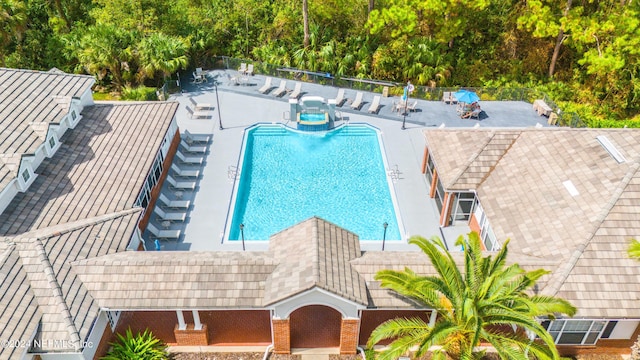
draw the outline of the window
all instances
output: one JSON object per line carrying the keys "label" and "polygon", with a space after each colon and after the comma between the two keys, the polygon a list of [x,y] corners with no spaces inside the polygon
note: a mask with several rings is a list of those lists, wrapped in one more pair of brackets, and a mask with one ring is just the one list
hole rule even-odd
{"label": "window", "polygon": [[472,192],[462,192],[454,194],[454,205],[453,210],[451,215],[451,219],[453,223],[460,221],[468,222],[472,212],[475,201],[475,194]]}
{"label": "window", "polygon": [[160,179],[162,172],[162,165],[164,158],[161,152],[159,152],[155,159],[150,172],[147,177],[139,195],[136,201],[135,205],[140,206],[146,208],[150,200],[151,195],[151,191],[158,183]]}
{"label": "window", "polygon": [[76,111],[74,110],[72,110],[71,115],[73,121],[75,121],[77,117]]}
{"label": "window", "polygon": [[31,175],[29,171],[29,169],[25,169],[22,173],[21,175],[23,179],[24,182],[27,183],[31,177]]}
{"label": "window", "polygon": [[56,145],[56,141],[55,137],[51,136],[53,137],[50,137],[48,142],[50,146],[50,148],[54,149]]}
{"label": "window", "polygon": [[556,344],[563,345],[592,345],[596,343],[606,326],[608,329],[607,321],[603,320],[579,320],[564,320],[544,321],[542,324],[548,331],[554,340]]}
{"label": "window", "polygon": [[435,168],[431,155],[428,156],[427,166],[425,174],[425,175],[427,178],[430,186],[433,180],[433,175]]}

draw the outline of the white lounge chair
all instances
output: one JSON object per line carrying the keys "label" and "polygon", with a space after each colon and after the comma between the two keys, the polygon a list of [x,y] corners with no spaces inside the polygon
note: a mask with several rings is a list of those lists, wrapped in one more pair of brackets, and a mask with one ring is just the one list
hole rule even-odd
{"label": "white lounge chair", "polygon": [[192,82],[197,84],[202,83],[203,80],[201,76],[197,74],[194,72],[192,73],[193,77],[193,81]]}
{"label": "white lounge chair", "polygon": [[418,100],[415,100],[412,104],[408,105],[407,109],[411,112],[416,111],[416,107],[418,103]]}
{"label": "white lounge chair", "polygon": [[195,110],[195,111],[199,111],[212,109],[212,105],[209,103],[197,103],[193,97],[189,97],[190,102],[192,103]]}
{"label": "white lounge chair", "polygon": [[182,177],[199,177],[200,173],[200,170],[196,169],[182,169],[178,168],[176,164],[171,164],[171,168],[176,175]]}
{"label": "white lounge chair", "polygon": [[178,150],[174,156],[178,158],[180,162],[187,164],[202,164],[203,160],[201,157],[187,157],[185,156]]}
{"label": "white lounge chair", "polygon": [[246,75],[253,76],[254,72],[254,64],[249,64],[246,71]]}
{"label": "white lounge chair", "polygon": [[205,134],[194,134],[190,133],[186,128],[183,134],[182,133],[182,137],[188,144],[197,143],[207,143],[211,140],[211,135]]}
{"label": "white lounge chair", "polygon": [[190,153],[206,153],[207,149],[207,146],[191,145],[187,143],[184,139],[181,139],[181,145],[183,149]]}
{"label": "white lounge chair", "polygon": [[240,73],[245,74],[246,74],[247,70],[247,64],[245,63],[241,63],[240,68],[238,70]]}
{"label": "white lounge chair", "polygon": [[267,77],[265,81],[265,83],[258,91],[263,94],[267,93],[272,87],[271,82],[272,82],[272,78],[271,77]]}
{"label": "white lounge chair", "polygon": [[362,104],[363,97],[363,93],[361,92],[357,92],[356,97],[353,102],[350,106],[352,109],[359,110]]}
{"label": "white lounge chair", "polygon": [[293,91],[290,95],[289,98],[292,99],[298,99],[298,98],[301,94],[301,89],[302,83],[297,81],[295,87]]}
{"label": "white lounge chair", "polygon": [[457,99],[455,97],[453,92],[443,92],[443,102],[445,102],[447,104],[453,104],[457,103]]}
{"label": "white lounge chair", "polygon": [[186,213],[182,212],[164,212],[160,207],[156,206],[154,209],[154,214],[155,212],[158,216],[158,220],[163,221],[184,221],[186,218]]}
{"label": "white lounge chair", "polygon": [[279,97],[281,96],[287,91],[286,86],[286,80],[281,80],[279,85],[278,87],[273,93],[274,96]]}
{"label": "white lounge chair", "polygon": [[149,223],[147,226],[147,229],[154,237],[159,238],[170,238],[175,239],[180,237],[180,230],[160,230],[156,228],[153,224]]}
{"label": "white lounge chair", "polygon": [[369,113],[377,113],[380,106],[380,101],[381,97],[378,95],[376,96],[375,96],[368,110]]}
{"label": "white lounge chair", "polygon": [[186,109],[189,114],[190,114],[190,118],[209,118],[210,115],[209,112],[205,111],[195,111],[188,106],[186,106]]}
{"label": "white lounge chair", "polygon": [[171,200],[167,198],[164,194],[160,193],[159,198],[159,199],[167,208],[180,209],[185,209],[189,208],[190,204],[190,200]]}
{"label": "white lounge chair", "polygon": [[169,175],[167,175],[166,180],[169,184],[170,188],[174,189],[175,190],[194,190],[196,186],[196,182],[194,181],[177,181],[174,179]]}
{"label": "white lounge chair", "polygon": [[344,95],[345,95],[345,90],[341,88],[340,90],[339,88],[337,95],[335,99],[336,105],[337,107],[341,107],[344,102],[346,99]]}

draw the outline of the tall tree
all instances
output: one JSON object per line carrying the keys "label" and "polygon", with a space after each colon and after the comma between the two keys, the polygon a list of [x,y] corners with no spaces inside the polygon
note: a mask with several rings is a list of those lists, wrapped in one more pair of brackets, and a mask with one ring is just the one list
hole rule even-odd
{"label": "tall tree", "polygon": [[[406,267],[404,271],[384,270],[377,273],[375,278],[381,281],[381,285],[437,311],[439,320],[432,327],[420,319],[396,319],[385,322],[373,331],[368,343],[370,347],[384,339],[395,339],[381,355],[382,360],[396,359],[417,345],[417,357],[423,356],[433,345],[442,346],[434,351],[434,359],[472,359],[480,357],[474,350],[482,342],[489,342],[503,359],[529,359],[529,355],[542,359],[559,359],[552,336],[535,320],[539,315],[552,317],[557,313],[575,315],[576,309],[564,299],[529,294],[537,280],[548,272],[544,270],[525,271],[518,264],[506,265],[508,239],[497,255],[483,257],[480,237],[473,231],[466,240],[461,236],[455,244],[464,247],[464,268],[462,272],[442,241],[436,237],[429,240],[414,235],[408,242],[418,246],[429,258],[436,271],[436,276],[420,276]],[[541,341],[532,341],[529,334],[539,337]],[[517,327],[517,331],[504,330],[513,326]]]}
{"label": "tall tree", "polygon": [[27,23],[27,14],[25,5],[23,2],[14,0],[0,0],[0,19],[1,23],[0,32],[0,63],[3,67],[5,64],[5,58],[8,45],[13,41],[19,40],[26,29]]}
{"label": "tall tree", "polygon": [[163,79],[180,69],[185,69],[189,63],[189,59],[187,55],[188,47],[186,43],[181,39],[165,35],[161,33],[154,33],[142,40],[138,47],[139,59],[142,77],[154,78],[157,72],[162,73]]}
{"label": "tall tree", "polygon": [[304,32],[303,45],[306,49],[309,45],[309,39],[310,35],[309,30],[309,17],[308,4],[308,0],[303,0],[302,8],[303,16],[303,30]]}

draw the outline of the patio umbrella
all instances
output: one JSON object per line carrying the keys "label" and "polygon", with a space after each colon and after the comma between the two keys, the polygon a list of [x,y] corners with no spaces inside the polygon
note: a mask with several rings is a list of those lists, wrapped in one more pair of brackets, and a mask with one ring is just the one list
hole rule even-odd
{"label": "patio umbrella", "polygon": [[475,92],[466,90],[462,89],[464,90],[459,90],[458,92],[454,93],[454,95],[458,101],[459,102],[467,103],[470,104],[476,102],[480,100],[478,95]]}

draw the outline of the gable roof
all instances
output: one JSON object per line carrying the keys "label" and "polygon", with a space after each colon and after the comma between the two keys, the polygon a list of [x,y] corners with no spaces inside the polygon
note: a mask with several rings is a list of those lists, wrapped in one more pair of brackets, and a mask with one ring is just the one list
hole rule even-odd
{"label": "gable roof", "polygon": [[[178,102],[148,102],[144,103],[100,103],[84,109],[82,120],[73,131],[68,131],[62,138],[60,147],[53,157],[44,160],[36,171],[39,175],[27,191],[16,195],[11,203],[0,216],[0,235],[15,235],[36,229],[127,209],[133,206],[178,107]],[[112,176],[103,176],[108,171]]]}
{"label": "gable roof", "polygon": [[360,256],[359,239],[357,235],[318,217],[313,217],[270,237],[270,252],[280,263],[267,280],[267,291],[265,295],[265,305],[271,304],[316,287],[326,290],[349,300],[367,305],[366,288],[364,281],[351,265],[350,261]]}
{"label": "gable roof", "polygon": [[[625,290],[632,276],[640,276],[640,264],[628,262],[624,244],[632,237],[639,238],[640,234],[637,224],[640,220],[640,209],[630,200],[636,198],[638,190],[634,183],[640,175],[637,170],[640,160],[640,131],[633,129],[562,129],[480,130],[443,129],[426,130],[425,135],[433,160],[446,190],[474,189],[496,236],[500,240],[510,238],[510,254],[518,253],[543,260],[548,259],[555,261],[555,266],[545,266],[552,274],[543,293],[556,294],[573,302],[579,307],[578,316],[600,316],[604,313],[640,317],[639,306],[621,307],[620,292],[608,292],[608,284],[618,284]],[[476,172],[468,159],[474,158],[457,150],[461,140],[472,137],[479,141],[475,150],[477,154],[487,153],[494,138],[513,139],[508,146],[505,141],[490,152],[486,166]],[[616,162],[595,137],[600,135],[606,135],[628,161],[622,163]],[[588,259],[604,244],[601,236],[610,236],[598,266],[589,266]],[[574,196],[568,191],[569,181],[579,193]],[[625,296],[640,297],[640,288],[629,293]],[[620,267],[606,268],[616,258]],[[482,179],[474,182],[459,182],[459,179]],[[475,135],[462,135],[466,132],[479,133]],[[611,299],[611,303],[595,299]],[[467,159],[464,163],[455,157]]]}
{"label": "gable roof", "polygon": [[[74,223],[40,230],[11,239],[11,243],[4,243],[9,249],[2,262],[3,276],[2,287],[7,287],[0,303],[2,310],[2,323],[8,326],[2,328],[2,334],[11,339],[30,339],[38,329],[36,339],[43,340],[40,347],[32,350],[41,351],[81,351],[81,343],[89,334],[93,321],[98,314],[99,308],[75,274],[70,272],[72,261],[89,257],[104,255],[125,250],[138,221],[141,209],[138,208],[107,216],[84,220]],[[0,352],[0,359],[13,359],[14,351],[11,347],[1,347]],[[61,348],[59,344],[75,345],[69,348]]]}

